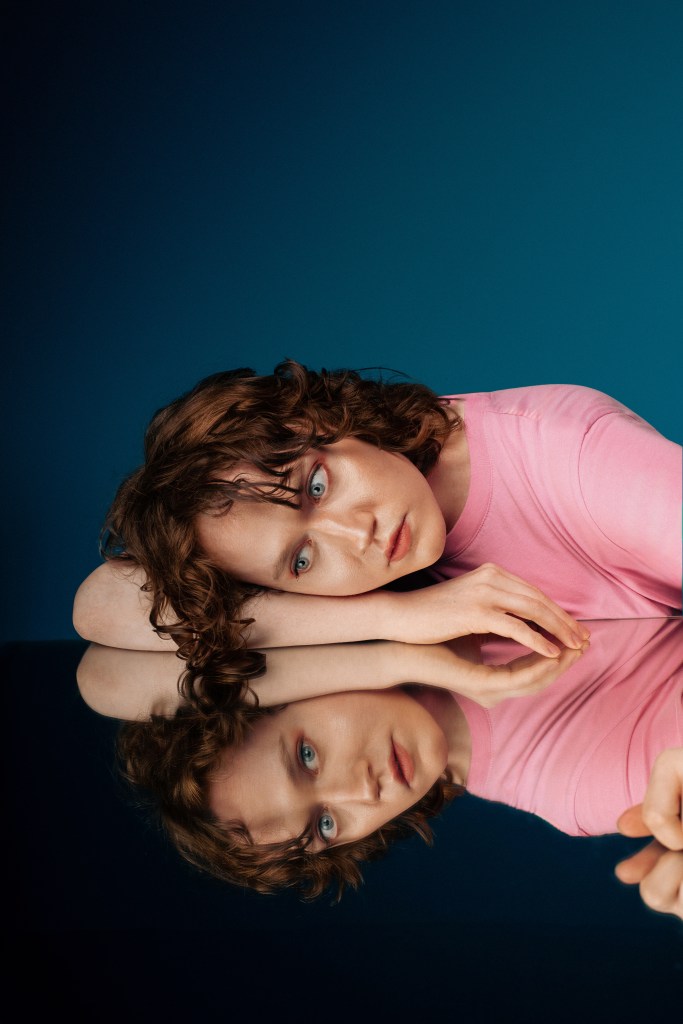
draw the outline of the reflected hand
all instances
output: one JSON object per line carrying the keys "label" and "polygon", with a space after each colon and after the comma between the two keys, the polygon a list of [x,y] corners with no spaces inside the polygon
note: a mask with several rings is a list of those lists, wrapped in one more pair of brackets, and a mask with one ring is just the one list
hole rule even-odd
{"label": "reflected hand", "polygon": [[528,654],[505,664],[497,665],[472,664],[457,657],[457,664],[449,675],[447,687],[457,693],[467,697],[488,710],[506,699],[529,696],[546,688],[575,663],[588,648],[588,643],[584,643],[579,649],[564,648],[557,658],[550,659],[537,653]]}
{"label": "reflected hand", "polygon": [[488,563],[459,577],[418,590],[391,595],[405,614],[395,615],[388,639],[417,643],[436,643],[470,634],[491,634],[512,639],[543,656],[556,658],[560,656],[560,649],[526,623],[531,621],[558,639],[566,647],[578,650],[589,636],[588,630],[535,587],[496,565]]}
{"label": "reflected hand", "polygon": [[654,840],[631,857],[619,863],[615,870],[617,877],[626,884],[638,884],[641,896],[646,905],[657,912],[673,914],[683,920],[683,748],[675,748],[662,752],[655,761],[643,803],[628,809],[618,819],[617,826],[620,832],[628,837],[654,836]]}

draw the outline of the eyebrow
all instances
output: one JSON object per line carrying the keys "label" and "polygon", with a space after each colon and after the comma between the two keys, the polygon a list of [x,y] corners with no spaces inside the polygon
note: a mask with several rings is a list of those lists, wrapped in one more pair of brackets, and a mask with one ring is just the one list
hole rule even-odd
{"label": "eyebrow", "polygon": [[278,559],[275,564],[273,572],[275,581],[279,580],[285,570],[290,567],[293,555],[289,550],[286,550]]}
{"label": "eyebrow", "polygon": [[[276,561],[273,570],[273,577],[275,581],[279,580],[285,570],[290,570],[294,556],[303,543],[300,539],[296,544],[286,549]],[[303,490],[301,478],[297,482],[300,486],[293,486],[292,480],[292,476],[295,471],[300,469],[299,461],[288,470],[283,484],[288,487],[299,496]],[[301,504],[297,508],[301,511]]]}
{"label": "eyebrow", "polygon": [[279,739],[279,746],[280,760],[289,779],[295,786],[297,782],[297,777],[296,770],[291,758],[284,739],[284,736],[281,735]]}

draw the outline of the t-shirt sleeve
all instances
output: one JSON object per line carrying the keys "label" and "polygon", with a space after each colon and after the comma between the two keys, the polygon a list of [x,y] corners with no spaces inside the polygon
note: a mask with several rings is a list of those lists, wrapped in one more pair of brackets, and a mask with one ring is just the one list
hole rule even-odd
{"label": "t-shirt sleeve", "polygon": [[651,426],[634,414],[624,410],[603,415],[586,432],[581,449],[579,463],[580,487],[587,511],[596,528],[613,548],[612,555],[615,566],[629,574],[639,588],[675,608],[681,608],[682,564],[681,518],[683,467],[681,447],[665,438]]}

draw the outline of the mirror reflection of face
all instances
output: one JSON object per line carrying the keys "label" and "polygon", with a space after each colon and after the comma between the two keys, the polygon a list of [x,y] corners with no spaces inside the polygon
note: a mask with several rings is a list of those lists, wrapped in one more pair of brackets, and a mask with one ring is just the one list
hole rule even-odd
{"label": "mirror reflection of face", "polygon": [[[289,483],[300,490],[300,510],[269,503],[236,503],[227,514],[218,517],[206,514],[197,517],[198,542],[217,565],[245,581],[278,590],[330,596],[357,594],[381,587],[395,579],[435,563],[444,551],[446,532],[444,518],[426,477],[404,456],[387,452],[352,437],[308,452],[294,464]],[[246,464],[231,473],[231,479],[259,480],[258,471]]]}
{"label": "mirror reflection of face", "polygon": [[226,750],[209,786],[209,806],[221,822],[241,821],[257,845],[293,839],[304,833],[311,836],[310,853],[362,839],[418,802],[445,771],[449,747],[443,730],[431,714],[403,690],[393,690],[337,694],[292,703],[279,712],[259,719],[244,745]]}

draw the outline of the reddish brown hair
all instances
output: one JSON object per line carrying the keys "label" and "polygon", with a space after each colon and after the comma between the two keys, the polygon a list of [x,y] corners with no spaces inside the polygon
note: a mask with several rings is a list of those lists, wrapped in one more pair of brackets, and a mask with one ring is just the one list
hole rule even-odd
{"label": "reddish brown hair", "polygon": [[[156,413],[145,434],[145,463],[120,485],[101,538],[105,557],[131,559],[143,566],[152,600],[150,620],[156,630],[173,638],[192,673],[204,674],[204,682],[239,682],[263,671],[263,654],[245,649],[242,605],[261,590],[216,568],[197,542],[195,524],[199,513],[226,514],[235,501],[265,501],[296,505],[297,491],[288,486],[287,467],[310,448],[331,444],[349,435],[408,458],[425,474],[435,464],[448,435],[461,424],[448,415],[441,400],[428,388],[417,383],[365,379],[351,370],[314,372],[290,359],[279,364],[272,375],[258,376],[251,368],[219,373],[200,381],[193,389]],[[263,484],[225,481],[226,470],[245,460],[263,473]],[[162,626],[167,609],[172,608],[177,621]]]}
{"label": "reddish brown hair", "polygon": [[208,784],[226,746],[239,746],[251,724],[259,717],[272,712],[252,708],[240,716],[198,713],[194,708],[182,708],[172,720],[156,717],[149,722],[124,723],[117,739],[120,766],[128,783],[144,791],[152,807],[157,811],[170,838],[185,860],[218,879],[269,894],[285,888],[297,890],[305,899],[313,899],[333,888],[338,900],[346,887],[356,888],[362,882],[361,863],[381,858],[394,840],[417,833],[429,844],[433,840],[428,820],[463,789],[441,778],[416,805],[371,835],[355,843],[334,847],[315,854],[307,853],[305,836],[273,844],[254,844],[246,828],[238,823],[229,826],[219,822],[208,808]]}

